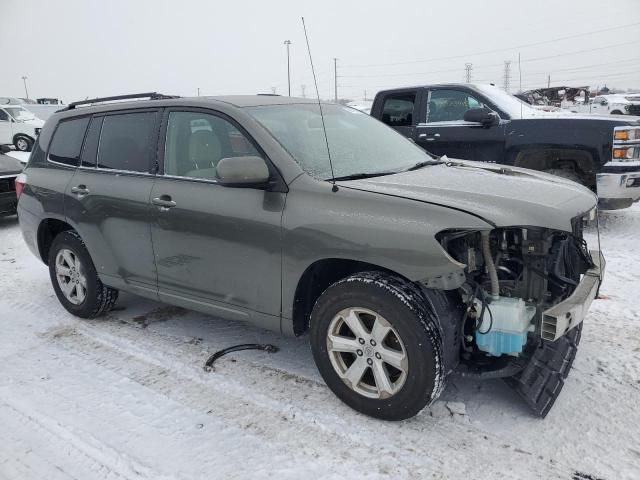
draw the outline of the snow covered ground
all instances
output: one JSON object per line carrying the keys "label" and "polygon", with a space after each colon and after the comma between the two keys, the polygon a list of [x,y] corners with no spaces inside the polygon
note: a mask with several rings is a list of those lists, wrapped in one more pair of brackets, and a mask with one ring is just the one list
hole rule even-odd
{"label": "snow covered ground", "polygon": [[[29,253],[22,240],[16,218],[0,218],[0,479],[33,480],[83,479],[137,479],[348,478],[617,479],[640,479],[640,308],[637,301],[640,296],[640,204],[628,210],[601,214],[602,246],[608,260],[606,282],[587,319],[575,364],[560,398],[545,421],[532,417],[524,403],[500,381],[478,382],[452,377],[440,401],[414,418],[400,423],[379,422],[354,412],[332,395],[316,372],[306,338],[290,339],[249,327],[122,294],[116,310],[104,319],[84,321],[72,317],[59,305],[50,286],[47,268]],[[213,374],[201,369],[208,353],[235,343],[274,343],[282,349],[275,354],[251,351],[223,356]],[[587,237],[592,246],[596,237],[590,232]]]}

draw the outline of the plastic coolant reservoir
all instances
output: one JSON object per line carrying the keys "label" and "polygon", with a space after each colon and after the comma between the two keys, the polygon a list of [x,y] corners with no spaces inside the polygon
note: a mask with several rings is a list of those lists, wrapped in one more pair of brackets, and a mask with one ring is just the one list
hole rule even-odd
{"label": "plastic coolant reservoir", "polygon": [[[498,297],[485,307],[483,318],[475,335],[476,342],[479,349],[494,356],[499,356],[504,354],[517,355],[521,352],[526,341],[528,328],[536,310],[535,306],[527,306],[521,298]],[[476,308],[478,312],[482,311],[482,304],[476,300]]]}

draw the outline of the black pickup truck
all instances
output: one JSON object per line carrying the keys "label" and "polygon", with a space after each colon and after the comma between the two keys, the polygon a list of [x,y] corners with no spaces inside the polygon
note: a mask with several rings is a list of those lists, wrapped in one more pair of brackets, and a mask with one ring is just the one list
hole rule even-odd
{"label": "black pickup truck", "polygon": [[625,208],[640,199],[640,117],[626,117],[583,115],[567,112],[548,112],[537,109],[493,85],[443,84],[381,91],[376,95],[370,114],[392,127],[431,153],[456,158],[504,164],[544,171],[574,180],[587,186],[599,195],[601,209]]}

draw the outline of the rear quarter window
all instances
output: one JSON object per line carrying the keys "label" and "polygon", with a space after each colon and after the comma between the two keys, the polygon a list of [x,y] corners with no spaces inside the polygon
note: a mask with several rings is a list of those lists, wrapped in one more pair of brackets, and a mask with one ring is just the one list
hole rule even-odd
{"label": "rear quarter window", "polygon": [[85,134],[89,121],[89,117],[80,118],[62,121],[58,124],[51,142],[48,154],[48,160],[57,163],[72,166],[78,166],[80,155]]}
{"label": "rear quarter window", "polygon": [[149,172],[151,155],[155,149],[156,112],[142,112],[111,115],[105,116],[103,121],[97,153],[98,161],[98,167],[104,169],[111,169],[135,172]]}

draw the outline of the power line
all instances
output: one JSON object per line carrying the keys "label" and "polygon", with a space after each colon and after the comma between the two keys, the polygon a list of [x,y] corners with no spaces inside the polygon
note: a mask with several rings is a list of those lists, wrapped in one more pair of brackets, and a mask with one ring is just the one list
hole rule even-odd
{"label": "power line", "polygon": [[385,63],[367,64],[340,65],[344,68],[356,68],[399,65],[404,65],[434,61],[456,59],[474,56],[508,51],[551,43],[586,36],[640,25],[640,21],[635,23],[616,26],[567,36],[536,42],[497,49],[466,54],[456,56],[438,57],[434,58],[400,62]]}

